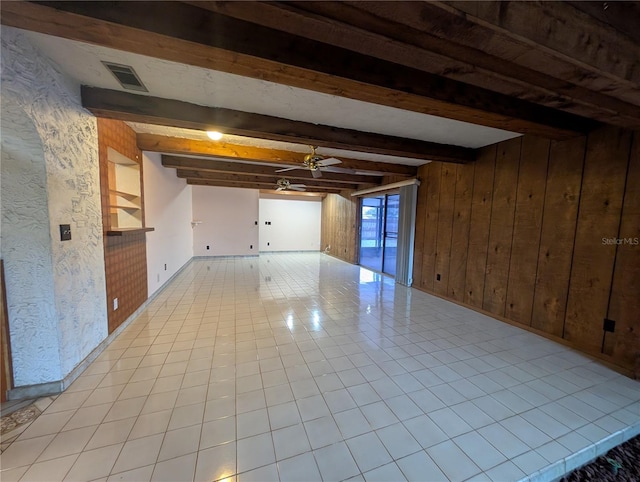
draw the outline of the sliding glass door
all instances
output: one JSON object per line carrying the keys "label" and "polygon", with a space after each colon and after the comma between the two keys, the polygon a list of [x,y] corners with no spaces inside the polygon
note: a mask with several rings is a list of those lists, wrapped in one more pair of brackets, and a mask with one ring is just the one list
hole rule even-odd
{"label": "sliding glass door", "polygon": [[384,202],[385,196],[362,198],[361,207],[360,254],[360,265],[371,269],[375,271],[382,272],[383,263],[383,257],[384,209]]}
{"label": "sliding glass door", "polygon": [[360,265],[371,269],[375,271],[382,272],[395,276],[396,270],[397,241],[398,237],[399,194],[388,194],[362,198],[361,207],[360,252]]}
{"label": "sliding glass door", "polygon": [[399,203],[399,194],[390,194],[386,196],[385,223],[385,231],[383,253],[383,266],[382,271],[390,275],[395,276],[396,272],[397,245],[398,243],[398,225]]}

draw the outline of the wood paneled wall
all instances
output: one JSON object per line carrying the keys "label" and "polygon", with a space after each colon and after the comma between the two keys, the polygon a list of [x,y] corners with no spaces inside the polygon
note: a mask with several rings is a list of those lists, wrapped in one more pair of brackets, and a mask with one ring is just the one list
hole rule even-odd
{"label": "wood paneled wall", "polygon": [[357,241],[358,211],[358,202],[356,198],[352,198],[347,192],[343,194],[328,194],[323,200],[322,204],[321,227],[321,250],[325,250],[329,246],[328,254],[351,263],[357,263],[358,259]]}
{"label": "wood paneled wall", "polygon": [[[104,241],[108,321],[108,332],[111,333],[144,303],[148,296],[147,280],[146,237],[143,232],[120,237],[104,236]],[[122,121],[97,118],[99,150],[103,228],[105,232],[112,228],[108,205],[109,199],[107,147],[110,147],[140,164],[142,180],[142,153],[137,146],[135,132]],[[113,298],[118,298],[119,309],[113,310]],[[143,210],[143,226],[144,224],[144,208]]]}
{"label": "wood paneled wall", "polygon": [[[577,349],[598,356],[640,377],[640,133],[605,126],[585,137],[561,141],[525,136],[483,148],[476,163],[454,165],[435,162],[420,167],[414,265],[414,287],[455,301],[553,337],[562,338]],[[615,320],[615,332],[603,332],[604,318]]]}

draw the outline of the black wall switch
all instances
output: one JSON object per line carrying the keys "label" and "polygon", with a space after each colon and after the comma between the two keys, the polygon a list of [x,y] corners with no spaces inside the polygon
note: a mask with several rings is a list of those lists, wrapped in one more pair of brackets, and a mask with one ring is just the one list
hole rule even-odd
{"label": "black wall switch", "polygon": [[69,224],[61,224],[60,226],[59,224],[60,230],[60,235],[61,241],[64,241],[71,240],[71,229]]}

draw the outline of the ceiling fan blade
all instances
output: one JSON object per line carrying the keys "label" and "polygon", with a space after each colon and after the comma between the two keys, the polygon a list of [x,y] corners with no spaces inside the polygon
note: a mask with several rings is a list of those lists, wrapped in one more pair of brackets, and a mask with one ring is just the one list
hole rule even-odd
{"label": "ceiling fan blade", "polygon": [[282,186],[277,186],[275,190],[278,191],[282,191],[286,189]]}
{"label": "ceiling fan blade", "polygon": [[291,167],[289,168],[285,168],[274,171],[276,172],[284,172],[299,169],[304,168],[302,167]]}
{"label": "ceiling fan blade", "polygon": [[355,170],[347,168],[334,167],[328,166],[330,167],[323,167],[322,170],[328,172],[342,173],[349,174],[354,174]]}
{"label": "ceiling fan blade", "polygon": [[293,185],[292,184],[289,188],[290,190],[297,191],[305,191],[307,190],[303,187],[296,187]]}
{"label": "ceiling fan blade", "polygon": [[311,170],[312,177],[314,178],[318,178],[322,177],[322,174],[320,170],[318,169],[316,170]]}
{"label": "ceiling fan blade", "polygon": [[359,170],[355,170],[354,173],[358,175],[383,176],[388,174],[389,173],[378,171],[369,171]]}
{"label": "ceiling fan blade", "polygon": [[323,167],[342,163],[342,161],[338,159],[334,158],[328,158],[320,160],[316,164],[319,166]]}
{"label": "ceiling fan blade", "polygon": [[289,188],[306,188],[306,185],[302,184],[290,184]]}

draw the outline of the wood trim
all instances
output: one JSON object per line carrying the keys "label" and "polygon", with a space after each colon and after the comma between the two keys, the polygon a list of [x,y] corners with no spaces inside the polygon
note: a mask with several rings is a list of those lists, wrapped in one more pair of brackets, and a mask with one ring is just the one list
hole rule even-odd
{"label": "wood trim", "polygon": [[8,315],[5,278],[4,269],[4,262],[0,258],[0,322],[1,338],[0,365],[0,402],[5,402],[7,399],[7,391],[13,388],[13,373],[10,336]]}
{"label": "wood trim", "polygon": [[[391,62],[231,18],[190,5],[164,1],[160,10],[155,2],[50,2],[39,4],[20,2],[2,2],[2,23],[8,25],[146,55],[152,52],[155,57],[222,71],[363,101],[523,133],[529,133],[552,138],[567,138],[590,130],[594,124],[586,119]],[[223,34],[211,35],[214,30]]]}
{"label": "wood trim", "polygon": [[[137,146],[144,151],[160,152],[169,154],[211,156],[216,158],[244,160],[259,163],[278,164],[284,167],[300,167],[305,154],[297,152],[228,144],[223,142],[202,141],[182,138],[161,136],[152,134],[137,134]],[[398,175],[411,176],[415,175],[418,167],[397,164],[350,159],[340,156],[341,163],[338,167],[363,171],[369,171],[390,173]],[[274,172],[278,167],[274,166]]]}
{"label": "wood trim", "polygon": [[105,232],[106,236],[124,236],[128,235],[141,233],[150,232],[155,230],[155,228],[149,227],[144,227],[142,228],[112,228]]}

